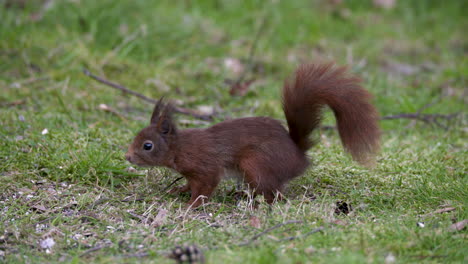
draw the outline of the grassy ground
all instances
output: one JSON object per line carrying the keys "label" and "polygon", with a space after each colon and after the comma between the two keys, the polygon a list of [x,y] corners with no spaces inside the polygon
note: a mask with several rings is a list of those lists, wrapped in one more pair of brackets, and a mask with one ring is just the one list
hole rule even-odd
{"label": "grassy ground", "polygon": [[[339,6],[327,1],[102,1],[82,0],[78,1],[31,1],[23,8],[14,1],[0,1],[14,4],[0,7],[0,216],[0,259],[9,262],[131,263],[136,262],[173,263],[164,255],[177,245],[195,244],[203,250],[208,263],[404,263],[408,262],[445,263],[467,263],[467,230],[451,231],[449,226],[468,217],[466,92],[468,71],[467,4],[463,1],[399,1],[394,9],[386,10],[373,6],[370,1],[347,1]],[[331,60],[351,65],[351,70],[363,77],[365,85],[375,96],[375,103],[382,116],[414,112],[434,101],[423,113],[462,113],[442,127],[403,119],[381,121],[384,131],[382,149],[376,168],[371,170],[360,167],[343,153],[336,131],[324,130],[320,132],[321,142],[309,152],[314,164],[305,175],[291,183],[286,194],[288,200],[269,207],[262,203],[253,211],[248,198],[238,199],[232,193],[235,183],[228,181],[222,184],[209,204],[197,210],[183,209],[188,196],[165,195],[164,188],[178,175],[163,169],[129,171],[122,154],[136,132],[148,122],[151,105],[95,82],[81,72],[84,68],[153,98],[165,95],[189,108],[213,108],[220,112],[216,121],[231,117],[262,115],[283,119],[278,92],[285,77],[301,62]],[[255,80],[246,96],[231,96],[225,80],[239,78],[235,66],[246,67],[253,42],[257,46],[252,66],[245,78]],[[199,127],[210,125],[179,115],[180,126]],[[349,215],[335,213],[337,201],[344,201],[354,208]],[[255,235],[280,223],[284,224],[254,239]],[[105,104],[115,112],[103,111],[100,104]],[[333,125],[334,119],[328,114],[326,124]],[[322,226],[321,232],[308,233]]]}

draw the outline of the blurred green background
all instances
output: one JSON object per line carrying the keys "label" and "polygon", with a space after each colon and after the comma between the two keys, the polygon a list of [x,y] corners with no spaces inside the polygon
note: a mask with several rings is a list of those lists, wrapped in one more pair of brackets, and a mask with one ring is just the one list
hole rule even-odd
{"label": "blurred green background", "polygon": [[[462,262],[466,257],[465,235],[448,233],[445,226],[466,218],[467,193],[466,118],[468,59],[467,15],[468,1],[404,0],[295,0],[206,1],[80,0],[0,0],[0,200],[5,207],[0,213],[0,230],[5,230],[5,246],[0,249],[0,259],[21,263],[38,256],[37,262],[80,261],[116,262],[170,261],[156,253],[178,243],[195,241],[218,250],[207,251],[208,263],[247,263],[354,263],[391,261],[390,255],[402,262]],[[158,200],[162,190],[176,175],[155,169],[144,176],[129,172],[123,154],[136,132],[148,123],[152,105],[96,82],[83,73],[83,69],[155,99],[165,96],[181,107],[207,114],[216,113],[214,120],[207,122],[178,114],[178,124],[182,127],[205,127],[228,118],[265,115],[284,120],[279,93],[284,80],[302,63],[329,61],[348,66],[351,72],[362,77],[364,86],[375,96],[374,102],[382,116],[405,113],[444,114],[458,113],[456,118],[427,123],[405,119],[382,121],[383,142],[377,168],[371,171],[360,168],[344,155],[335,130],[320,130],[321,142],[310,153],[315,165],[304,176],[292,183],[288,192],[289,202],[268,210],[249,211],[225,194],[232,186],[223,184],[207,210],[224,220],[222,229],[209,228],[196,212],[181,211],[180,206],[187,197],[171,196]],[[265,228],[290,219],[301,219],[310,226],[327,225],[327,231],[284,246],[270,238],[261,238],[262,247],[237,248],[233,245],[258,232],[248,224],[252,215],[257,216]],[[169,221],[158,230],[136,221],[124,211],[151,214],[151,208],[168,208]],[[31,224],[51,219],[49,228],[60,231],[63,235],[52,235],[57,242],[51,256],[36,241],[45,235]],[[334,217],[328,205],[343,199],[366,209],[349,218]],[[133,253],[141,243],[155,258],[129,259],[118,257],[125,253]],[[82,229],[92,230],[95,234],[73,246],[71,237]],[[445,205],[453,206],[453,213],[420,217]],[[67,203],[76,200],[71,215],[52,209]],[[111,241],[109,248],[81,256],[106,239]],[[240,95],[230,95],[236,79],[246,86]],[[123,204],[118,202],[130,195],[144,197],[142,202]],[[283,231],[292,236],[310,231],[306,226]],[[61,183],[72,187],[62,191],[67,195],[57,196],[49,191],[64,188]],[[90,222],[84,222],[78,215],[97,213]],[[111,234],[106,227],[117,223],[124,227]],[[103,196],[112,199],[112,203],[93,206]],[[119,241],[132,241],[133,249],[122,249]],[[327,111],[324,125],[334,125],[334,118]],[[418,230],[415,221],[426,221],[428,228]],[[50,209],[38,214],[37,203]],[[179,230],[175,234],[167,235],[166,230]],[[153,232],[152,241],[146,234]]]}

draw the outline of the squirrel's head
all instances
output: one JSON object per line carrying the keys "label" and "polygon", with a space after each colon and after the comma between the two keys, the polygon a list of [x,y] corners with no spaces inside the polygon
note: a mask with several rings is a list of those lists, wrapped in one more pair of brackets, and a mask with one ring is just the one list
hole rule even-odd
{"label": "squirrel's head", "polygon": [[129,147],[127,152],[125,155],[126,159],[133,164],[140,166],[158,166],[165,165],[170,157],[168,156],[171,145],[177,138],[177,130],[172,118],[172,105],[163,103],[163,99],[160,99],[156,104],[150,121],[150,125],[139,132]]}

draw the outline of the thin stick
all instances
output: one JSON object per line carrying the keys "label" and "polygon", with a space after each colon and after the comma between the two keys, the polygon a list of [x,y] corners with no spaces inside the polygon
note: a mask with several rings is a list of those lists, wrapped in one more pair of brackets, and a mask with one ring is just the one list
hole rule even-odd
{"label": "thin stick", "polygon": [[390,115],[382,117],[381,120],[407,119],[411,119],[419,121],[422,121],[428,124],[434,124],[447,130],[449,128],[448,127],[440,123],[440,120],[447,120],[447,121],[452,119],[459,115],[461,113],[443,114],[422,114],[418,112],[419,113],[405,113],[393,115]]}
{"label": "thin stick", "polygon": [[[83,73],[86,75],[99,82],[108,86],[116,89],[139,98],[147,102],[152,104],[156,104],[157,100],[148,97],[144,95],[129,89],[119,84],[115,83],[93,74],[88,70],[84,68]],[[206,115],[198,113],[197,111],[191,109],[179,107],[177,106],[173,106],[174,112],[178,113],[191,116],[198,119],[205,120],[209,121],[213,119],[213,114]]]}
{"label": "thin stick", "polygon": [[264,16],[262,20],[258,29],[257,34],[255,34],[255,37],[252,43],[252,46],[250,47],[249,56],[247,60],[247,67],[240,77],[239,78],[235,83],[236,84],[242,83],[247,75],[247,73],[251,71],[253,68],[253,58],[255,57],[255,53],[257,49],[257,45],[260,38],[260,36],[265,28],[266,22],[266,16]]}
{"label": "thin stick", "polygon": [[[456,117],[461,113],[441,114],[422,114],[418,112],[414,113],[406,113],[391,115],[384,116],[379,119],[385,121],[386,120],[405,119],[409,119],[419,121],[421,121],[427,124],[434,124],[438,126],[447,130],[448,126],[444,125],[439,121],[444,120],[448,121]],[[323,130],[331,130],[336,129],[336,126],[331,126],[326,125],[319,127]]]}
{"label": "thin stick", "polygon": [[278,224],[263,231],[253,236],[252,238],[245,242],[238,244],[238,246],[246,246],[250,244],[260,237],[268,233],[285,225],[303,223],[303,221],[295,220],[291,220],[281,223]]}
{"label": "thin stick", "polygon": [[50,78],[47,76],[43,76],[41,77],[33,77],[26,79],[15,82],[14,82],[9,86],[16,87],[22,87],[20,86],[25,85],[40,81],[47,80]]}
{"label": "thin stick", "polygon": [[263,18],[259,27],[255,35],[255,37],[250,48],[249,55],[247,62],[247,66],[246,69],[241,75],[234,83],[235,84],[239,85],[245,78],[248,72],[250,72],[253,68],[253,59],[255,56],[257,45],[261,35],[262,34],[266,24],[266,16],[263,16]]}
{"label": "thin stick", "polygon": [[319,227],[308,232],[303,235],[297,236],[292,236],[279,240],[281,242],[285,241],[289,241],[299,238],[304,238],[310,235],[321,231],[325,229],[324,228],[322,225],[321,227]]}
{"label": "thin stick", "polygon": [[85,251],[85,252],[80,255],[80,257],[86,256],[87,255],[91,253],[102,249],[110,246],[110,244],[103,244],[105,245],[100,245],[89,249]]}
{"label": "thin stick", "polygon": [[431,102],[428,103],[422,106],[417,112],[418,114],[423,112],[425,110],[429,108],[442,100],[444,96],[442,95],[440,95],[440,96]]}

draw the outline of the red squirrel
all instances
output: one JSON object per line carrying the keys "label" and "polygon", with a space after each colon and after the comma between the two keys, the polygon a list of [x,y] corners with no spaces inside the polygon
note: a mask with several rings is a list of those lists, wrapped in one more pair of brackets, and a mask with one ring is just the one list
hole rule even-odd
{"label": "red squirrel", "polygon": [[331,64],[308,64],[300,66],[295,73],[295,78],[286,82],[282,91],[282,103],[287,123],[288,130],[277,120],[267,117],[248,117],[224,121],[203,129],[178,129],[172,117],[171,105],[160,100],[156,104],[150,120],[150,125],[138,133],[125,156],[128,161],[139,166],[162,166],[170,168],[178,172],[187,179],[186,185],[172,189],[171,193],[191,191],[189,206],[197,207],[210,197],[224,175],[226,169],[237,171],[255,194],[262,194],[268,203],[273,203],[276,193],[281,193],[288,182],[303,173],[309,164],[306,152],[315,143],[310,138],[310,134],[319,127],[323,107],[328,105],[334,113],[340,137],[345,150],[350,153],[355,160],[362,164],[368,164],[379,149],[380,131],[378,125],[378,115],[376,109],[370,102],[372,95],[360,86],[361,80],[348,74],[345,67],[339,67]]}

